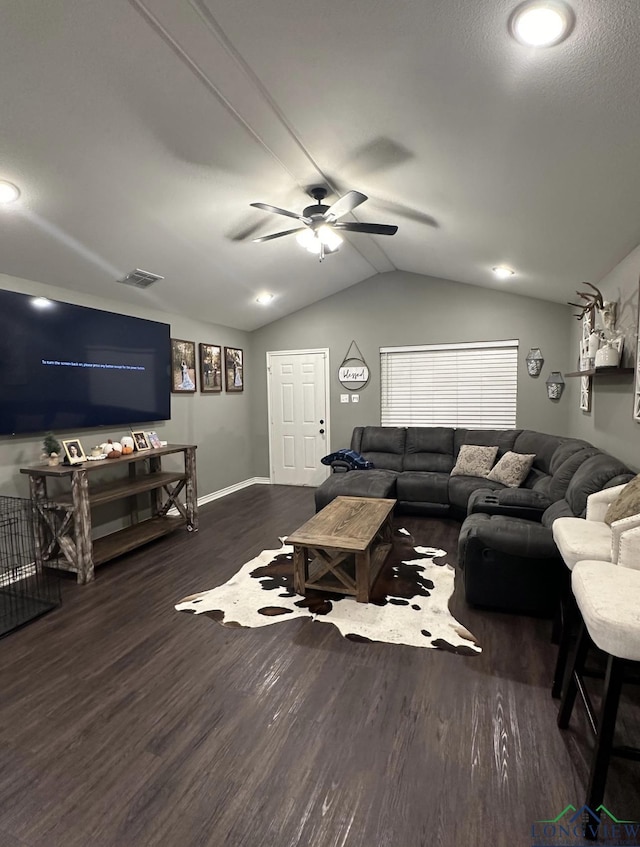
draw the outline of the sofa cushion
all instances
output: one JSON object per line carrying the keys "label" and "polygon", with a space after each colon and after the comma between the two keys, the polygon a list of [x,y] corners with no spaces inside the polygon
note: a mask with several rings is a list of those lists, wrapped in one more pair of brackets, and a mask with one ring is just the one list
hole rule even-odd
{"label": "sofa cushion", "polygon": [[397,477],[396,492],[397,500],[419,503],[449,504],[448,491],[449,474],[433,472],[411,472],[405,471]]}
{"label": "sofa cushion", "polygon": [[640,475],[638,475],[628,483],[614,501],[609,505],[604,518],[605,523],[611,525],[614,521],[640,513]]}
{"label": "sofa cushion", "polygon": [[566,439],[560,443],[553,455],[550,464],[550,473],[554,475],[562,463],[573,454],[587,447],[592,447],[591,443],[578,439]]}
{"label": "sofa cushion", "polygon": [[510,488],[518,488],[524,482],[535,459],[535,455],[531,454],[522,454],[511,451],[509,451],[500,458],[498,462],[491,470],[487,476],[487,479],[500,482]]}
{"label": "sofa cushion", "polygon": [[553,500],[558,500],[564,498],[568,487],[574,475],[583,462],[589,458],[600,453],[598,449],[592,446],[588,446],[579,449],[571,454],[560,464],[555,466],[555,470],[552,475],[549,490],[549,494]]}
{"label": "sofa cushion", "polygon": [[377,468],[400,472],[402,469],[406,436],[406,429],[398,427],[380,427],[369,426],[361,428],[357,437],[355,429],[351,447],[361,454]]}
{"label": "sofa cushion", "polygon": [[461,446],[457,458],[456,463],[451,472],[451,476],[461,475],[486,478],[492,467],[498,451],[498,446],[486,446],[468,445],[466,444]]}
{"label": "sofa cushion", "polygon": [[533,454],[535,457],[532,466],[546,474],[550,474],[550,467],[552,458],[563,439],[557,436],[530,430],[523,430],[515,439],[513,448],[514,452],[522,454]]}
{"label": "sofa cushion", "polygon": [[602,490],[614,477],[629,471],[620,461],[605,453],[599,453],[592,456],[582,463],[573,476],[566,491],[566,499],[569,504],[574,515],[580,517],[585,515],[587,497],[594,492]]}
{"label": "sofa cushion", "polygon": [[446,427],[408,427],[406,435],[406,449],[403,461],[403,471],[429,471],[445,473],[449,473],[454,466],[453,451],[454,429]]}
{"label": "sofa cushion", "polygon": [[541,523],[548,528],[551,528],[555,520],[561,517],[575,517],[567,500],[563,498],[551,504],[544,512],[541,519]]}
{"label": "sofa cushion", "polygon": [[316,511],[319,511],[338,496],[352,496],[386,498],[395,498],[396,482],[397,474],[391,471],[379,469],[356,470],[341,474],[334,474],[327,478],[315,491],[315,501]]}
{"label": "sofa cushion", "polygon": [[488,446],[498,445],[498,456],[500,457],[506,452],[514,449],[514,443],[521,430],[480,430],[464,429],[455,429],[454,438],[454,457],[457,457],[459,449],[462,444],[468,444]]}

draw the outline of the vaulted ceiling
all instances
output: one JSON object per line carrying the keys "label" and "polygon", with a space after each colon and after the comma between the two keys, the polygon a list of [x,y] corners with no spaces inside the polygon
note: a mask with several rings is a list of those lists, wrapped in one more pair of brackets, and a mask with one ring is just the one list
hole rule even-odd
{"label": "vaulted ceiling", "polygon": [[[20,185],[20,202],[0,211],[0,272],[250,330],[380,272],[398,269],[565,302],[583,279],[597,282],[640,241],[640,13],[637,0],[571,0],[577,22],[567,41],[549,49],[524,48],[509,36],[507,22],[515,4],[504,0],[348,0],[3,0],[0,32],[0,177]],[[298,212],[310,203],[309,186],[328,185],[331,200],[354,188],[370,198],[345,219],[398,224],[395,237],[350,234],[339,252],[320,263],[290,236],[258,244],[250,239],[295,226],[295,222],[249,207],[255,200]],[[115,282],[136,266],[166,277],[143,292]],[[490,268],[505,263],[517,271],[508,282],[496,282]],[[263,290],[276,295],[268,308],[254,302]]]}

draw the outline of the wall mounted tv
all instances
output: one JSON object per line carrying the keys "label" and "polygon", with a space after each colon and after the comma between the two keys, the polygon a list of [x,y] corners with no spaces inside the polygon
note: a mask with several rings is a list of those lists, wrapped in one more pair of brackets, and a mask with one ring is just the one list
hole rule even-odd
{"label": "wall mounted tv", "polygon": [[55,301],[48,301],[28,295],[0,290],[0,435],[50,431],[72,431],[82,428],[103,427],[170,419],[170,326],[166,324]]}

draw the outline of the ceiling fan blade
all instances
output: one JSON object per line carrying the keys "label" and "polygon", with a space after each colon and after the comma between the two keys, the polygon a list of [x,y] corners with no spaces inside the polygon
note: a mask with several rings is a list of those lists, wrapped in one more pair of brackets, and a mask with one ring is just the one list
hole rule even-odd
{"label": "ceiling fan blade", "polygon": [[299,214],[292,212],[268,204],[260,203],[250,203],[251,206],[265,211],[290,217],[304,222],[305,223],[311,223],[311,219],[306,218]]}
{"label": "ceiling fan blade", "polygon": [[332,224],[333,228],[347,231],[383,235],[394,235],[399,228],[395,225],[389,225],[368,223],[352,222],[337,222]]}
{"label": "ceiling fan blade", "polygon": [[268,235],[252,239],[252,243],[257,243],[269,241],[277,238],[299,232],[305,229],[307,227],[301,227]]}
{"label": "ceiling fan blade", "polygon": [[368,199],[367,196],[357,191],[350,191],[340,198],[327,209],[323,216],[328,221],[334,221],[351,211]]}

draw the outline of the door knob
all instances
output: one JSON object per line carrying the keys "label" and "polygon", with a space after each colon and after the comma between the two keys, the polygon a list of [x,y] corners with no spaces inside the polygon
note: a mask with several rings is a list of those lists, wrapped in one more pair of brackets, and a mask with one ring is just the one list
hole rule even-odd
{"label": "door knob", "polygon": [[319,431],[320,434],[324,434],[325,430],[321,428]]}
{"label": "door knob", "polygon": [[319,422],[321,426],[322,425],[324,424],[324,420],[322,418]]}

